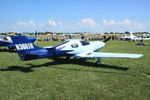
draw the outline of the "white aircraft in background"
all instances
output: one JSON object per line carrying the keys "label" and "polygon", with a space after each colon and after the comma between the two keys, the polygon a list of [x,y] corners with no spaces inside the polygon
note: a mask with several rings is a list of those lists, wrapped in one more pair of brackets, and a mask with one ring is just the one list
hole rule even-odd
{"label": "white aircraft in background", "polygon": [[140,40],[150,40],[150,38],[144,37],[138,37],[132,34],[134,33],[130,32],[130,36],[124,35],[125,36],[121,37],[121,40],[135,40],[133,41]]}

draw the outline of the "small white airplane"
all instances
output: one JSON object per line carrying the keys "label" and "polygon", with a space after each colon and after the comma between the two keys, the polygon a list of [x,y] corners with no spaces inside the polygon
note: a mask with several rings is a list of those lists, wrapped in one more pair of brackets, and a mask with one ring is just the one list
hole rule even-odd
{"label": "small white airplane", "polygon": [[121,37],[121,40],[135,40],[136,35],[135,37],[132,32],[130,32],[130,36],[124,35],[125,36]]}
{"label": "small white airplane", "polygon": [[134,33],[130,32],[130,36],[124,35],[125,36],[121,37],[121,40],[135,40],[133,41],[140,40],[150,40],[150,38],[142,37],[138,37],[132,34]]}
{"label": "small white airplane", "polygon": [[144,37],[140,37],[134,36],[134,40],[150,40],[150,38]]}
{"label": "small white airplane", "polygon": [[65,56],[69,58],[70,57],[75,57],[92,58],[98,58],[96,64],[101,64],[102,60],[100,59],[104,57],[109,58],[138,58],[143,56],[143,54],[133,54],[117,53],[113,53],[97,52],[97,51],[105,46],[105,42],[107,42],[110,38],[110,37],[103,41],[98,41],[90,42],[82,40],[76,39],[68,40],[63,43],[53,47],[52,46],[43,48],[37,46],[30,41],[27,37],[23,36],[12,36],[11,38],[15,46],[19,56],[21,60],[30,60],[44,58],[49,58],[59,56]]}

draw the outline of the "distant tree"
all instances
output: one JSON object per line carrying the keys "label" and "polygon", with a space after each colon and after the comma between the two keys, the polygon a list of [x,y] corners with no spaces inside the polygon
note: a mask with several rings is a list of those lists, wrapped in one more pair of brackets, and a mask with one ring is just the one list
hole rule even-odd
{"label": "distant tree", "polygon": [[130,34],[130,32],[128,31],[126,31],[125,34]]}
{"label": "distant tree", "polygon": [[103,33],[106,34],[110,34],[107,32]]}

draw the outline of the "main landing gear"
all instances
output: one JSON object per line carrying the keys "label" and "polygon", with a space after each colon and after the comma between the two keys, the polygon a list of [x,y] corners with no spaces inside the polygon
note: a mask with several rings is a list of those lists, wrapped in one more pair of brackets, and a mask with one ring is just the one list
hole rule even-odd
{"label": "main landing gear", "polygon": [[102,58],[100,57],[98,57],[98,59],[96,63],[97,65],[102,64]]}
{"label": "main landing gear", "polygon": [[70,56],[66,56],[66,60],[69,60],[70,58]]}
{"label": "main landing gear", "polygon": [[15,51],[15,47],[8,47],[8,50],[11,51]]}
{"label": "main landing gear", "polygon": [[[96,65],[103,64],[102,59],[101,57],[97,57],[97,58]],[[89,59],[95,60],[96,58],[94,57],[92,58],[88,58],[84,60],[91,60]],[[69,60],[70,58],[70,56],[66,56],[66,60]],[[74,59],[76,59],[75,57]]]}

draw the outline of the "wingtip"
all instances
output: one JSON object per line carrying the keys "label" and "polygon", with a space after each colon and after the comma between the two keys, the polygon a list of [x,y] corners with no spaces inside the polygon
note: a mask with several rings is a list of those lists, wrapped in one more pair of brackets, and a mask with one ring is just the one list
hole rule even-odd
{"label": "wingtip", "polygon": [[145,55],[141,54],[137,54],[132,57],[133,58],[139,58]]}

